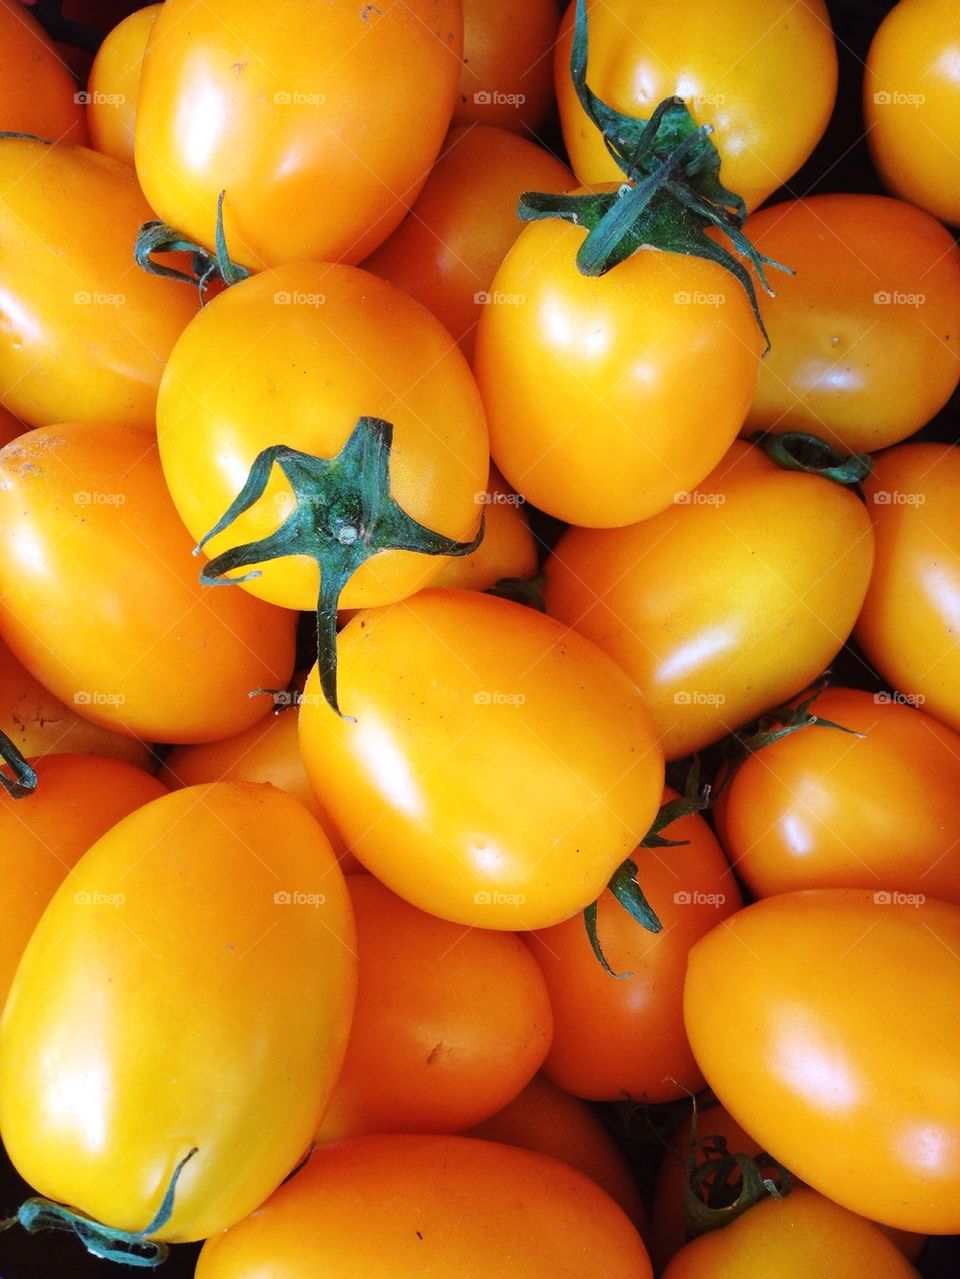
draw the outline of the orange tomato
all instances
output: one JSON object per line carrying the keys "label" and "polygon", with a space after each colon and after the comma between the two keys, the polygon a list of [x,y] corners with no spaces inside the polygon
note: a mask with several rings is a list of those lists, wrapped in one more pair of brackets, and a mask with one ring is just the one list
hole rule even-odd
{"label": "orange tomato", "polygon": [[538,1074],[511,1102],[493,1116],[472,1128],[467,1135],[535,1151],[566,1163],[583,1173],[598,1185],[617,1203],[645,1237],[648,1229],[646,1214],[638,1188],[622,1153],[605,1126],[589,1106],[557,1086],[542,1074]]}
{"label": "orange tomato", "polygon": [[[703,1086],[703,1079],[689,1045],[683,1023],[682,994],[687,955],[698,940],[741,906],[741,896],[722,850],[702,815],[691,814],[672,823],[663,831],[666,838],[690,841],[681,847],[636,849],[630,856],[637,866],[637,881],[664,928],[660,934],[649,933],[623,909],[608,890],[599,897],[596,935],[615,977],[604,970],[594,953],[581,915],[530,936],[528,943],[544,974],[554,1011],[554,1038],[543,1072],[563,1089],[586,1099],[612,1101],[628,1098],[655,1103],[678,1098]],[[664,802],[677,797],[674,791],[666,789]]]}
{"label": "orange tomato", "polygon": [[49,37],[27,8],[16,0],[0,0],[0,130],[28,133],[50,141],[83,144],[88,139],[81,94],[75,80]]}
{"label": "orange tomato", "polygon": [[450,559],[438,577],[431,584],[436,587],[447,587],[485,591],[503,578],[527,580],[536,574],[538,563],[537,543],[523,510],[524,500],[511,489],[492,468],[487,490],[484,538],[479,547],[469,555]]}
{"label": "orange tomato", "polygon": [[758,250],[795,268],[795,276],[778,275],[775,298],[761,297],[761,309],[772,347],[761,364],[759,382],[746,424],[748,430],[811,432],[845,451],[871,451],[891,445],[917,430],[946,403],[960,379],[960,250],[940,222],[910,205],[875,195],[825,195],[775,205],[752,216],[743,230]]}
{"label": "orange tomato", "polygon": [[164,785],[153,776],[128,763],[99,757],[75,754],[49,756],[33,762],[40,781],[27,802],[12,800],[5,792],[0,795],[0,1003],[2,1007],[19,960],[33,930],[47,904],[68,871],[100,836],[135,809],[166,793]]}
{"label": "orange tomato", "polygon": [[537,131],[554,101],[552,55],[559,21],[556,0],[525,0],[520,6],[508,0],[463,0],[464,18],[463,62],[453,119],[455,123],[493,125],[524,135]]}
{"label": "orange tomato", "polygon": [[352,875],[347,881],[357,926],[358,992],[346,1058],[318,1136],[322,1141],[375,1132],[457,1132],[491,1116],[520,1092],[543,1063],[552,1035],[552,1012],[543,976],[522,942],[512,934],[465,928],[430,916],[401,900],[369,875]]}
{"label": "orange tomato", "polygon": [[27,429],[24,424],[0,404],[0,449]]}
{"label": "orange tomato", "polygon": [[352,1138],[316,1149],[306,1167],[283,1186],[247,1221],[205,1242],[195,1279],[301,1279],[312,1273],[330,1279],[387,1276],[394,1279],[498,1279],[577,1279],[589,1272],[611,1279],[651,1279],[649,1261],[640,1236],[614,1201],[585,1176],[557,1160],[514,1147],[456,1136],[393,1134]]}
{"label": "orange tomato", "polygon": [[419,300],[441,320],[469,358],[473,351],[476,329],[484,305],[499,304],[490,287],[506,253],[524,228],[516,216],[519,197],[526,191],[564,192],[578,185],[569,170],[548,151],[501,128],[475,124],[451,129],[441,154],[410,213],[393,234],[364,263],[365,268],[386,279]]}
{"label": "orange tomato", "polygon": [[812,725],[768,745],[742,762],[713,810],[719,835],[738,873],[755,897],[806,888],[855,887],[886,893],[922,894],[960,904],[960,736],[917,708],[895,700],[889,695],[829,687],[814,700],[810,711],[852,731],[848,733]]}
{"label": "orange tomato", "polygon": [[87,96],[90,137],[93,148],[131,166],[134,162],[134,131],[143,58],[150,32],[162,6],[158,2],[130,14],[109,32],[101,44],[90,70]]}

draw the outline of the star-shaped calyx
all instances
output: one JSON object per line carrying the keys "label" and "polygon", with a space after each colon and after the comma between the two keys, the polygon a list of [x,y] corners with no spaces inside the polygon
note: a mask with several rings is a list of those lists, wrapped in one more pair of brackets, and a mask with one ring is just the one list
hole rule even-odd
{"label": "star-shaped calyx", "polygon": [[339,714],[336,675],[336,626],[339,597],[348,579],[368,559],[384,550],[401,550],[436,556],[465,556],[478,548],[484,533],[483,515],[475,539],[461,542],[428,529],[410,516],[393,498],[390,488],[390,462],[394,426],[381,418],[361,416],[341,451],[332,458],[318,457],[282,444],[264,449],[253,462],[245,484],[224,515],[196,546],[194,554],[258,501],[264,492],[274,463],[282,470],[294,493],[296,506],[280,526],[266,538],[229,549],[213,558],[202,571],[201,580],[206,586],[239,583],[260,576],[259,570],[236,577],[224,576],[239,568],[291,555],[311,557],[321,570],[317,614],[317,658],[321,688],[330,707]]}

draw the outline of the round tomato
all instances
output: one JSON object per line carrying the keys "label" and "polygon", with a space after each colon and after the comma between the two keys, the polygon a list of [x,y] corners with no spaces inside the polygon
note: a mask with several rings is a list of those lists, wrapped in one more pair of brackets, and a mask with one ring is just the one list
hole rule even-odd
{"label": "round tomato", "polygon": [[19,0],[0,0],[0,130],[27,133],[50,141],[83,144],[87,138],[82,96],[72,75],[44,30]]}
{"label": "round tomato", "polygon": [[[695,813],[670,823],[664,837],[688,842],[676,848],[638,848],[630,855],[637,868],[636,880],[664,929],[657,935],[646,930],[625,911],[608,890],[598,900],[596,936],[614,976],[603,968],[593,951],[582,917],[576,916],[557,926],[531,935],[528,943],[544,974],[554,1012],[554,1038],[543,1070],[554,1082],[575,1095],[594,1100],[619,1101],[625,1097],[653,1103],[676,1099],[702,1087],[703,1080],[687,1041],[682,1014],[682,994],[686,959],[692,944],[743,904],[726,858],[705,820]],[[677,797],[667,789],[664,803]]]}
{"label": "round tomato", "polygon": [[357,926],[358,996],[346,1057],[319,1135],[320,1141],[375,1132],[458,1132],[492,1115],[518,1094],[544,1061],[552,1033],[552,1012],[543,976],[522,942],[511,934],[464,928],[428,915],[401,900],[370,875],[354,875],[347,881]]}
{"label": "round tomato", "polygon": [[811,725],[764,747],[741,764],[714,809],[720,837],[741,878],[756,897],[805,888],[847,887],[868,888],[889,895],[919,893],[960,904],[960,736],[925,713],[886,694],[829,687],[811,704],[813,714],[851,731]]}
{"label": "round tomato", "polygon": [[[393,424],[389,493],[418,522],[450,538],[472,537],[477,529],[489,464],[482,406],[468,366],[438,321],[404,293],[365,271],[338,264],[297,264],[264,272],[227,290],[202,310],[177,343],[164,374],[158,406],[158,434],[165,475],[177,509],[196,540],[208,532],[237,496],[258,453],[272,445],[285,445],[323,459],[336,456],[352,434],[360,417],[376,417]],[[345,608],[382,604],[418,590],[441,571],[445,560],[404,550],[388,550],[367,561],[352,576],[340,600]],[[289,608],[315,608],[320,578],[317,563],[295,553],[259,566],[263,575],[243,584],[252,594]],[[290,486],[276,467],[262,499],[207,544],[208,555],[271,535],[294,508]]]}
{"label": "round tomato", "polygon": [[575,261],[585,229],[556,219],[529,224],[507,254],[493,282],[478,330],[474,366],[488,416],[493,459],[509,483],[537,506],[558,518],[587,527],[617,527],[658,514],[682,491],[695,487],[722,458],[742,425],[756,387],[762,339],[744,290],[720,264],[669,252],[640,251],[600,277],[582,275]]}
{"label": "round tomato", "polygon": [[111,731],[78,714],[74,706],[67,706],[56,698],[27,671],[0,637],[0,731],[6,734],[25,758],[68,753],[87,754],[123,760],[144,769],[152,769],[155,764],[150,746],[132,737]]}
{"label": "round tomato", "polygon": [[226,190],[222,216],[230,256],[252,269],[300,260],[361,260],[398,225],[426,179],[451,119],[461,65],[462,17],[458,0],[329,0],[320,7],[308,0],[221,0],[214,10],[203,0],[167,0],[151,32],[144,61],[135,132],[136,169],[148,201],[164,221],[210,249],[214,247],[218,195]]}
{"label": "round tomato", "polygon": [[877,1226],[808,1189],[799,1189],[782,1198],[767,1197],[725,1226],[699,1237],[680,1250],[664,1271],[663,1279],[770,1279],[808,1279],[814,1275],[828,1275],[837,1279],[918,1279],[918,1273]]}
{"label": "round tomato", "polygon": [[387,608],[360,613],[339,635],[340,702],[350,719],[339,718],[321,698],[316,667],[308,679],[300,714],[301,743],[307,770],[318,795],[359,860],[394,892],[431,914],[475,927],[512,931],[558,924],[594,901],[656,816],[663,782],[662,760],[650,719],[632,682],[595,646],[534,610],[483,593],[434,589]]}
{"label": "round tomato", "polygon": [[133,245],[139,226],[152,215],[130,168],[84,147],[50,146],[34,140],[0,139],[0,395],[7,408],[33,426],[71,421],[152,428],[160,375],[175,340],[198,308],[197,292],[175,282],[146,275],[134,262]]}
{"label": "round tomato", "polygon": [[895,194],[948,222],[960,223],[960,160],[955,143],[960,127],[960,85],[957,74],[957,13],[953,0],[901,0],[885,16],[869,49],[864,80],[864,119],[873,162],[885,185]]}
{"label": "round tomato", "polygon": [[41,914],[68,871],[97,839],[133,810],[167,793],[160,780],[124,761],[76,754],[50,756],[33,762],[38,775],[38,786],[26,805],[0,793],[0,918],[0,1004],[2,1008],[19,959]]}
{"label": "round tomato", "polygon": [[459,124],[499,126],[524,136],[534,133],[543,122],[554,102],[552,55],[559,21],[556,0],[527,0],[520,6],[505,0],[463,0],[464,22],[463,59],[453,120]]}
{"label": "round tomato", "polygon": [[252,1212],[292,1169],[312,1139],[343,1058],[355,990],[352,917],[343,879],[322,830],[301,804],[271,787],[222,783],[172,793],[136,811],[100,839],[75,866],[45,911],[19,965],[0,1025],[0,1134],[15,1167],[40,1192],[118,1230],[141,1231],[156,1213],[178,1164],[195,1148],[177,1183],[172,1218],[152,1236],[176,1242],[204,1238]]}
{"label": "round tomato", "polygon": [[639,686],[660,730],[668,758],[678,758],[709,744],[807,686],[836,655],[853,626],[870,577],[874,551],[869,517],[854,493],[822,477],[781,469],[761,451],[738,442],[708,479],[694,491],[679,493],[673,506],[655,518],[615,532],[573,529],[564,534],[547,564],[545,596],[549,613],[590,637],[616,659]]}
{"label": "round tomato", "polygon": [[97,723],[150,741],[183,742],[215,740],[248,727],[269,712],[270,699],[248,695],[257,688],[286,685],[293,667],[296,615],[255,601],[243,592],[208,590],[200,585],[196,558],[165,487],[152,434],[122,428],[72,424],[32,431],[0,451],[0,521],[9,531],[7,553],[0,565],[0,632],[19,659],[54,695]]}
{"label": "round tomato", "polygon": [[850,1210],[902,1229],[922,1233],[954,1233],[960,1229],[960,1093],[955,1085],[960,1067],[960,1039],[948,1030],[960,1020],[960,983],[956,980],[960,947],[960,907],[931,900],[899,899],[856,889],[824,889],[773,896],[742,910],[696,944],[689,957],[684,1002],[687,1031],[699,1066],[721,1102],[762,1147],[809,1185]]}
{"label": "round tomato", "polygon": [[92,148],[130,166],[134,165],[134,129],[137,111],[142,64],[148,37],[162,5],[154,4],[131,13],[109,32],[98,50],[89,74],[87,99],[89,128]]}
{"label": "round tomato", "polygon": [[864,487],[876,537],[876,565],[856,627],[856,637],[872,665],[898,691],[955,730],[960,732],[960,651],[955,638],[960,619],[960,511],[956,498],[960,481],[960,449],[930,444],[906,444],[882,453]]}
{"label": "round tomato", "polygon": [[450,560],[432,584],[438,587],[453,587],[476,590],[487,590],[504,578],[526,580],[536,575],[538,564],[537,542],[523,510],[524,500],[510,489],[493,468],[485,495],[485,531],[480,546],[470,554]]}
{"label": "round tomato", "polygon": [[797,274],[778,278],[775,298],[762,298],[761,309],[771,342],[747,421],[750,430],[811,432],[848,451],[873,450],[891,445],[916,431],[944,405],[960,380],[960,249],[938,221],[906,203],[872,195],[826,195],[774,205],[752,216],[744,233],[767,256],[790,263]]}
{"label": "round tomato", "polygon": [[254,1279],[268,1273],[271,1279],[354,1279],[358,1276],[390,1275],[390,1279],[502,1279],[507,1274],[530,1279],[578,1279],[588,1271],[612,1279],[649,1279],[652,1273],[642,1239],[619,1208],[591,1180],[561,1162],[526,1150],[457,1136],[391,1135],[354,1138],[316,1149],[305,1169],[283,1186],[258,1212],[226,1233],[206,1241],[195,1279]]}
{"label": "round tomato", "polygon": [[568,169],[548,151],[501,128],[475,125],[451,129],[443,152],[409,215],[388,240],[367,259],[365,266],[419,300],[441,320],[470,358],[483,305],[498,304],[490,286],[506,253],[523,228],[516,215],[519,198],[526,191],[566,192],[577,184]]}
{"label": "round tomato", "polygon": [[[734,13],[714,0],[687,0],[682,9],[664,5],[637,5],[635,0],[587,0],[589,47],[587,81],[592,91],[616,110],[646,120],[661,101],[675,95],[684,99],[698,126],[709,122],[721,157],[720,180],[741,197],[752,210],[792,176],[811,153],[827,125],[834,103],[837,79],[837,56],[827,8],[823,0],[741,0]],[[600,134],[583,112],[569,73],[575,3],[569,4],[555,50],[555,74],[561,124],[573,169],[582,183],[622,180]]]}
{"label": "round tomato", "polygon": [[645,1237],[648,1227],[645,1210],[638,1188],[623,1155],[604,1124],[587,1104],[555,1085],[544,1075],[538,1074],[509,1104],[490,1118],[472,1128],[467,1135],[535,1151],[566,1163],[582,1172],[604,1190],[623,1210]]}

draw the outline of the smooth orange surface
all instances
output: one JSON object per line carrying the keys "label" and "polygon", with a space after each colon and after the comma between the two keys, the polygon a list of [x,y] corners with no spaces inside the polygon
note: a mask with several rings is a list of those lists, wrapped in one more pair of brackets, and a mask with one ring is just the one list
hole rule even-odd
{"label": "smooth orange surface", "polygon": [[536,132],[553,103],[553,50],[559,21],[556,0],[526,0],[519,5],[509,0],[463,0],[464,22],[463,62],[453,118],[455,123],[493,125],[527,136]]}
{"label": "smooth orange surface", "polygon": [[131,13],[109,32],[100,46],[91,68],[88,83],[88,117],[92,147],[97,150],[133,167],[134,161],[134,132],[143,59],[148,37],[162,5],[154,4]]}
{"label": "smooth orange surface", "polygon": [[87,139],[87,129],[79,86],[49,37],[27,8],[16,0],[0,0],[0,130],[27,133],[50,141],[83,144]]}

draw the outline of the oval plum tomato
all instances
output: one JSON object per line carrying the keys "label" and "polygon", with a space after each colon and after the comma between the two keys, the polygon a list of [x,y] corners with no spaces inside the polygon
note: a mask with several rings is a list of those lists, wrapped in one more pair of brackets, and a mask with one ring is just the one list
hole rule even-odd
{"label": "oval plum tomato", "polygon": [[717,263],[667,252],[640,251],[600,277],[582,276],[574,260],[585,236],[584,228],[554,219],[528,225],[507,254],[495,278],[478,329],[474,366],[488,417],[494,461],[509,483],[538,507],[559,518],[586,527],[620,527],[664,510],[679,492],[694,488],[722,458],[742,425],[756,387],[762,344],[751,306],[741,286]]}
{"label": "oval plum tomato", "polygon": [[679,493],[675,505],[655,518],[615,532],[573,529],[564,534],[547,564],[545,597],[549,613],[581,631],[612,655],[638,684],[661,731],[667,758],[678,758],[711,743],[807,686],[833,659],[852,629],[870,577],[874,551],[869,517],[854,493],[818,476],[782,470],[761,451],[737,441],[715,471],[692,493]]}
{"label": "oval plum tomato", "polygon": [[83,144],[88,138],[81,96],[76,82],[47,34],[25,6],[16,0],[0,0],[0,130],[27,133],[50,141]]}
{"label": "oval plum tomato", "polygon": [[358,864],[346,850],[343,840],[322,808],[307,777],[300,751],[297,717],[290,709],[266,715],[255,724],[232,737],[215,741],[174,747],[167,755],[158,776],[171,791],[212,781],[241,781],[267,783],[291,794],[308,808],[321,825],[345,873],[358,869]]}
{"label": "oval plum tomato", "polygon": [[[621,112],[646,120],[663,99],[676,95],[684,100],[698,125],[710,123],[721,158],[720,181],[742,197],[748,209],[756,207],[799,169],[823,134],[833,108],[837,79],[836,48],[824,0],[747,0],[737,6],[735,17],[715,0],[691,0],[680,12],[666,5],[637,5],[634,0],[588,0],[589,55],[588,82],[593,93]],[[621,180],[620,172],[580,105],[569,73],[574,11],[572,2],[564,15],[555,52],[555,79],[563,134],[575,173],[583,184]],[[788,98],[784,93],[785,82],[793,86]]]}
{"label": "oval plum tomato", "polygon": [[527,0],[520,6],[508,0],[463,0],[464,20],[463,62],[453,120],[457,124],[492,125],[524,135],[535,133],[548,113],[554,98],[552,55],[559,21],[556,0]]}
{"label": "oval plum tomato", "polygon": [[0,404],[0,449],[27,429],[24,424]]}
{"label": "oval plum tomato", "polygon": [[165,222],[212,250],[219,193],[225,190],[224,229],[231,256],[251,269],[300,260],[361,260],[399,224],[427,177],[451,119],[461,65],[462,17],[458,0],[378,0],[378,4],[331,0],[319,8],[308,0],[277,0],[267,8],[258,0],[221,0],[214,11],[202,0],[167,0],[151,33],[144,62],[135,134],[136,169],[149,203]]}
{"label": "oval plum tomato", "polygon": [[293,667],[296,616],[233,591],[210,592],[201,586],[189,541],[165,488],[152,434],[122,428],[74,424],[32,431],[0,451],[0,523],[8,530],[7,553],[0,562],[0,631],[14,653],[51,692],[96,723],[152,741],[181,742],[214,740],[246,728],[269,712],[269,698],[248,696],[255,689],[286,685]]}
{"label": "oval plum tomato", "polygon": [[565,192],[577,185],[570,171],[546,150],[501,128],[475,125],[451,129],[440,157],[409,215],[391,236],[364,262],[365,268],[390,281],[421,302],[441,320],[469,358],[473,351],[476,328],[484,305],[497,304],[489,289],[503,258],[524,227],[517,217],[518,200],[525,191]]}
{"label": "oval plum tomato", "polygon": [[901,0],[884,17],[869,49],[864,80],[864,119],[873,162],[885,186],[895,194],[949,223],[960,223],[960,163],[955,144],[960,126],[960,86],[956,72],[957,12],[952,0]]}
{"label": "oval plum tomato", "polygon": [[155,777],[125,762],[85,755],[55,755],[33,762],[40,781],[27,807],[4,794],[0,795],[0,907],[3,916],[0,931],[0,1008],[5,1000],[16,966],[41,914],[68,871],[96,840],[132,811],[166,793],[165,787]]}
{"label": "oval plum tomato", "polygon": [[502,1279],[507,1274],[525,1279],[577,1279],[589,1272],[611,1279],[649,1279],[652,1273],[641,1237],[613,1201],[585,1176],[557,1160],[514,1147],[454,1136],[392,1134],[352,1138],[316,1149],[305,1168],[276,1192],[259,1211],[232,1229],[205,1242],[195,1279],[252,1279],[268,1273],[271,1279],[354,1279],[358,1276],[389,1275],[391,1279]]}
{"label": "oval plum tomato", "polygon": [[[652,724],[634,685],[597,647],[532,609],[477,592],[432,589],[401,603],[355,616],[339,635],[340,702],[355,721],[339,718],[320,698],[316,667],[309,677],[300,713],[301,743],[308,774],[323,804],[361,862],[402,898],[441,918],[481,928],[520,930],[557,924],[593,902],[657,814],[663,782],[662,760]],[[520,778],[526,787],[522,804],[503,801]]]}
{"label": "oval plum tomato", "polygon": [[321,1141],[374,1132],[457,1132],[491,1116],[520,1092],[542,1064],[552,1034],[552,1014],[544,978],[521,940],[510,934],[467,928],[435,918],[402,901],[370,875],[352,875],[347,882],[357,927],[358,993],[346,1057],[318,1136]]}
{"label": "oval plum tomato", "polygon": [[271,787],[223,782],[165,795],[114,826],[76,865],[46,909],[18,968],[0,1027],[0,1133],[15,1167],[40,1192],[117,1230],[140,1231],[157,1211],[177,1164],[196,1147],[177,1184],[172,1217],[153,1237],[175,1241],[204,1238],[252,1212],[292,1169],[312,1139],[343,1058],[355,990],[356,967],[351,909],[341,873],[319,826],[301,804]]}
{"label": "oval plum tomato", "polygon": [[761,298],[761,308],[772,348],[762,365],[756,394],[747,419],[747,428],[777,432],[796,430],[811,432],[848,451],[875,450],[898,442],[927,422],[949,398],[960,379],[960,251],[941,223],[908,204],[875,195],[825,195],[783,203],[760,211],[749,220],[743,231],[760,251],[795,268],[795,276],[778,278],[775,298]]}
{"label": "oval plum tomato", "polygon": [[718,833],[736,869],[754,897],[807,888],[852,887],[895,893],[919,893],[960,904],[960,736],[922,711],[884,694],[829,687],[812,702],[811,712],[850,731],[812,725],[769,744],[742,762],[714,809]]}
{"label": "oval plum tomato", "polygon": [[829,1275],[834,1279],[918,1279],[918,1272],[899,1252],[878,1226],[859,1217],[811,1190],[799,1188],[783,1198],[767,1197],[725,1226],[701,1236],[680,1249],[665,1270],[662,1279],[770,1279],[809,1279],[814,1275]]}
{"label": "oval plum tomato", "polygon": [[504,578],[526,580],[536,575],[538,564],[537,540],[523,511],[524,500],[510,489],[496,471],[492,469],[486,492],[484,536],[479,547],[469,555],[451,559],[431,585],[485,591]]}
{"label": "oval plum tomato", "polygon": [[[158,434],[165,475],[178,511],[196,540],[208,532],[236,497],[258,453],[280,443],[324,459],[338,455],[362,415],[383,418],[395,428],[390,459],[391,495],[419,523],[456,539],[476,533],[489,464],[483,409],[468,367],[441,324],[413,299],[370,273],[343,265],[305,263],[264,272],[227,290],[202,310],[177,343],[164,373],[157,413]],[[442,570],[445,559],[391,549],[371,558],[353,574],[340,600],[345,609],[391,602],[417,590]],[[318,565],[304,556],[291,555],[260,566],[263,575],[243,584],[252,594],[289,608],[315,608],[319,581]],[[208,543],[207,554],[272,534],[294,507],[289,483],[275,472],[261,501]]]}
{"label": "oval plum tomato", "polygon": [[490,1118],[472,1128],[466,1135],[535,1151],[566,1163],[582,1172],[603,1189],[623,1210],[645,1238],[648,1227],[643,1202],[626,1160],[604,1124],[587,1104],[558,1087],[542,1074],[538,1074],[509,1104]]}
{"label": "oval plum tomato", "polygon": [[874,668],[908,700],[924,706],[925,711],[960,732],[960,651],[955,638],[960,619],[960,518],[956,497],[960,483],[960,449],[922,443],[902,445],[881,454],[864,487],[876,537],[876,565],[854,634]]}
{"label": "oval plum tomato", "polygon": [[710,1087],[735,1118],[769,1153],[814,1188],[846,1208],[899,1228],[920,1233],[955,1233],[960,1225],[960,1094],[955,1086],[960,1064],[960,1039],[946,1030],[960,1019],[960,983],[956,980],[960,947],[960,909],[952,904],[852,889],[818,889],[769,897],[736,914],[693,946],[688,965],[683,1008],[691,1046]]}
{"label": "oval plum tomato", "polygon": [[0,728],[25,758],[67,753],[88,754],[121,760],[151,771],[155,765],[150,746],[133,737],[111,731],[79,715],[74,707],[60,702],[27,671],[0,637]]}
{"label": "oval plum tomato", "polygon": [[[655,1186],[651,1216],[652,1227],[650,1251],[656,1274],[660,1274],[672,1256],[681,1249],[686,1241],[684,1214],[684,1190],[691,1139],[691,1120],[684,1117],[671,1134],[658,1174]],[[697,1107],[696,1132],[698,1144],[711,1143],[711,1156],[722,1148],[731,1155],[745,1155],[751,1159],[761,1154],[760,1146],[721,1105],[713,1105],[708,1108]],[[900,1231],[881,1225],[877,1226],[909,1261],[916,1260],[927,1236]],[[733,1177],[726,1184],[730,1190],[722,1196],[725,1203],[731,1202],[742,1188],[742,1181]],[[701,1153],[697,1157],[697,1169],[704,1167],[707,1157]],[[792,1176],[791,1183],[795,1192],[803,1185]],[[765,1176],[769,1170],[765,1159],[760,1165]]]}
{"label": "oval plum tomato", "polygon": [[88,119],[92,148],[130,166],[134,165],[134,132],[143,59],[149,34],[162,6],[155,3],[131,13],[109,32],[100,46],[91,68],[88,83]]}
{"label": "oval plum tomato", "polygon": [[197,292],[171,281],[148,276],[134,262],[132,246],[141,223],[152,216],[130,168],[83,147],[51,146],[28,139],[0,139],[0,398],[9,409],[34,427],[72,421],[147,428],[153,425],[157,391],[165,361],[178,335],[198,308]]}
{"label": "oval plum tomato", "polygon": [[[691,1052],[683,1025],[682,994],[686,960],[691,946],[720,921],[741,907],[741,898],[724,853],[703,817],[693,813],[669,824],[665,837],[689,842],[676,848],[637,848],[630,856],[637,866],[636,879],[664,928],[658,935],[647,931],[625,911],[608,891],[598,899],[597,939],[616,978],[604,969],[594,953],[581,916],[531,935],[528,943],[545,976],[554,1012],[554,1039],[543,1072],[563,1089],[583,1098],[607,1101],[634,1100],[654,1103],[672,1100],[703,1087],[703,1079]],[[677,795],[667,788],[665,803]]]}

